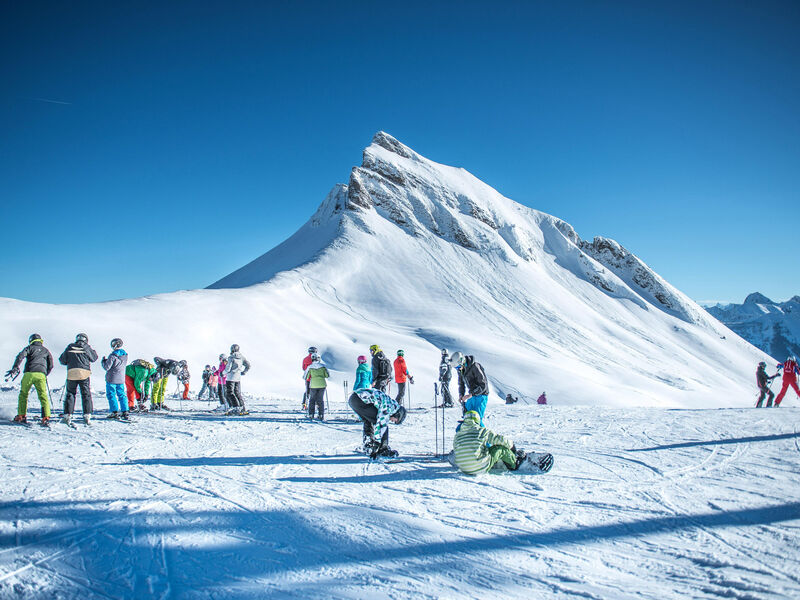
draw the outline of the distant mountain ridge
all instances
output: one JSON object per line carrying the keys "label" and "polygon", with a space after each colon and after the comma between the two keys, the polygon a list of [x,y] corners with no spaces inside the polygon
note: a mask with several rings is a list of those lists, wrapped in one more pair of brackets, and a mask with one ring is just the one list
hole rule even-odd
{"label": "distant mountain ridge", "polygon": [[797,295],[784,302],[775,302],[757,291],[748,295],[742,304],[718,304],[707,308],[708,312],[746,340],[779,361],[783,361],[787,356],[800,354],[800,296]]}

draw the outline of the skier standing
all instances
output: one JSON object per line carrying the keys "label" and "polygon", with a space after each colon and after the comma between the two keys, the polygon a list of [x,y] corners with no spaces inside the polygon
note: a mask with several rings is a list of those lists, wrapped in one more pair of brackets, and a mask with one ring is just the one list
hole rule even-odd
{"label": "skier standing", "polygon": [[371,387],[385,393],[391,378],[391,364],[389,360],[385,355],[378,345],[371,345],[369,349],[372,356],[372,375],[373,379]]}
{"label": "skier standing", "polygon": [[769,389],[769,385],[774,378],[778,377],[780,373],[776,373],[774,376],[768,376],[766,372],[766,363],[762,361],[758,365],[756,374],[757,382],[760,392],[757,402],[756,407],[761,407],[763,402],[764,398],[768,396],[767,400],[766,407],[770,407],[773,405],[774,393]]}
{"label": "skier standing", "polygon": [[218,391],[219,377],[215,369],[212,366],[209,376],[209,399],[212,400],[218,397]]}
{"label": "skier standing", "polygon": [[357,357],[358,366],[356,371],[355,380],[353,387],[353,391],[368,388],[371,386],[372,375],[371,370],[364,355],[361,355]]}
{"label": "skier standing", "polygon": [[366,388],[357,390],[350,395],[348,403],[356,413],[363,421],[363,451],[372,458],[382,457],[391,458],[398,456],[398,452],[389,448],[389,423],[400,424],[405,420],[406,410],[393,399],[382,391],[375,389]]}
{"label": "skier standing", "polygon": [[397,357],[394,362],[394,370],[395,382],[397,383],[398,391],[395,401],[400,405],[404,405],[404,398],[406,390],[407,382],[413,383],[413,377],[408,372],[406,363],[404,357],[404,352],[402,349],[397,351]]}
{"label": "skier standing", "polygon": [[66,397],[65,395],[63,421],[70,425],[72,418],[77,391],[80,387],[84,423],[90,426],[93,407],[90,384],[91,368],[91,363],[98,359],[97,352],[88,344],[88,335],[81,333],[76,336],[76,341],[67,346],[58,361],[67,368]]}
{"label": "skier standing", "polygon": [[452,374],[452,370],[448,355],[448,350],[443,348],[441,362],[439,366],[439,379],[443,402],[441,407],[453,407],[454,405],[449,386]]}
{"label": "skier standing", "polygon": [[208,392],[208,399],[211,400],[211,389],[209,385],[209,381],[211,373],[211,369],[210,365],[205,365],[204,369],[201,375],[202,383],[201,389],[198,395],[198,400],[201,400],[204,393]]}
{"label": "skier standing", "polygon": [[54,365],[53,358],[48,349],[43,346],[43,340],[39,334],[30,334],[28,345],[20,351],[16,357],[11,369],[6,374],[6,378],[15,378],[19,373],[19,366],[24,358],[25,362],[18,400],[18,411],[13,421],[19,423],[27,423],[27,402],[31,387],[35,387],[41,406],[41,425],[48,425],[51,412],[47,376],[52,370]]}
{"label": "skier standing", "polygon": [[189,398],[190,372],[187,365],[186,361],[180,361],[181,369],[177,376],[179,382],[183,385],[182,400],[188,400]]}
{"label": "skier standing", "polygon": [[[308,355],[304,357],[302,364],[302,368],[304,375],[313,361],[313,354],[318,352],[317,348],[313,346],[308,348]],[[309,382],[308,378],[304,378],[304,392],[302,404],[302,409],[305,411],[308,405],[308,400],[310,392]]]}
{"label": "skier standing", "polygon": [[155,372],[155,366],[151,363],[142,359],[136,359],[125,368],[125,383],[129,410],[135,410],[141,412],[147,412],[147,401],[151,391],[152,385],[151,377]]}
{"label": "skier standing", "polygon": [[225,372],[227,364],[227,357],[223,354],[219,354],[219,366],[215,372],[218,378],[217,391],[220,405],[224,407],[228,406],[227,400],[225,394],[226,379]]}
{"label": "skier standing", "polygon": [[226,414],[242,415],[247,414],[242,396],[240,383],[242,375],[246,374],[250,368],[250,363],[242,355],[238,344],[231,345],[231,353],[227,360],[227,364],[225,368],[226,384],[226,396],[231,407]]}
{"label": "skier standing", "polygon": [[482,426],[483,419],[488,399],[488,382],[483,367],[477,363],[472,355],[466,356],[459,352],[455,352],[451,358],[451,362],[456,368],[458,375],[459,398],[463,412],[470,411],[476,411],[480,416]]}
{"label": "skier standing", "polygon": [[324,420],[324,401],[326,389],[326,379],[330,376],[326,367],[319,354],[315,352],[312,355],[312,361],[304,373],[303,379],[307,381],[309,390],[308,403],[308,417],[313,420],[316,406],[317,416],[319,420]]}
{"label": "skier standing", "polygon": [[105,377],[106,385],[106,394],[109,404],[109,418],[128,420],[128,402],[125,392],[125,374],[128,357],[126,352],[122,347],[124,342],[119,338],[113,338],[110,343],[112,350],[110,355],[102,358],[101,364],[106,373]]}
{"label": "skier standing", "polygon": [[779,407],[790,385],[792,387],[798,396],[800,396],[800,390],[797,383],[797,377],[799,370],[797,360],[794,356],[789,356],[785,362],[777,365],[777,369],[783,369],[782,383],[782,387],[775,400],[774,406]]}

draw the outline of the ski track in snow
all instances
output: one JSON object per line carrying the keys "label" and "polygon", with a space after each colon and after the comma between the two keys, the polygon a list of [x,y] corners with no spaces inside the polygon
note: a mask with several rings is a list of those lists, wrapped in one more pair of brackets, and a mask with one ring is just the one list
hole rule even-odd
{"label": "ski track in snow", "polygon": [[[520,447],[553,451],[555,468],[547,475],[494,474],[471,478],[458,474],[444,461],[433,457],[433,410],[411,411],[406,425],[391,428],[392,444],[406,460],[398,464],[370,463],[353,451],[360,442],[360,427],[342,401],[332,401],[327,423],[308,422],[292,400],[250,399],[251,416],[231,419],[208,411],[209,404],[191,401],[184,412],[138,416],[132,426],[104,420],[102,411],[91,428],[0,426],[3,499],[0,508],[0,598],[361,598],[365,597],[416,598],[733,598],[739,600],[800,597],[800,579],[794,566],[800,555],[800,412],[794,408],[697,410],[489,405],[487,425],[515,440]],[[458,412],[447,412],[448,448]],[[12,402],[13,393],[3,392],[0,399]]]}

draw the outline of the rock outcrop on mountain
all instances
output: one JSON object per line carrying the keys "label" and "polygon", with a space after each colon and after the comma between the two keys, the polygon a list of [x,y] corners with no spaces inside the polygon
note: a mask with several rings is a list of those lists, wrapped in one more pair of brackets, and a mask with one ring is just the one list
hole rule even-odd
{"label": "rock outcrop on mountain", "polygon": [[762,294],[756,292],[747,296],[742,304],[719,304],[707,308],[708,312],[746,340],[778,361],[783,361],[787,356],[800,354],[800,296],[795,296],[784,302],[774,302]]}

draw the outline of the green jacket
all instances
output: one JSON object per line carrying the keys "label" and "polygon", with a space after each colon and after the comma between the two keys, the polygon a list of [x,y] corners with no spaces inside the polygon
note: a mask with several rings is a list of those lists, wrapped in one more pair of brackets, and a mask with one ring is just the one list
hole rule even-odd
{"label": "green jacket", "polygon": [[319,365],[319,363],[315,363],[317,366],[313,364],[306,370],[305,379],[310,380],[309,389],[318,389],[326,387],[326,379],[330,377],[328,370],[324,365]]}
{"label": "green jacket", "polygon": [[[155,371],[155,367],[149,368],[135,362],[126,366],[125,374],[133,379],[135,389],[144,397],[149,397],[152,385],[150,377]],[[142,386],[144,383],[144,389]]]}
{"label": "green jacket", "polygon": [[454,438],[454,453],[456,466],[463,472],[470,475],[475,475],[487,472],[493,463],[488,451],[491,446],[502,446],[510,449],[514,445],[511,441],[501,435],[493,433],[488,429],[480,425],[480,416],[475,411],[470,411],[465,414],[464,420],[457,431]]}

